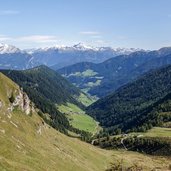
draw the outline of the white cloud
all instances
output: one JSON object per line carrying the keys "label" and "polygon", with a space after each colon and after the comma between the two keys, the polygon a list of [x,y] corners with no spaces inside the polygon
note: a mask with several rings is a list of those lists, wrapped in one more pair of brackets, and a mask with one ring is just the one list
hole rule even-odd
{"label": "white cloud", "polygon": [[0,42],[7,41],[7,40],[11,40],[11,38],[7,36],[3,35],[0,35]]}
{"label": "white cloud", "polygon": [[91,37],[91,38],[96,39],[101,39],[103,37],[100,35],[94,35],[92,36]]}
{"label": "white cloud", "polygon": [[86,35],[100,35],[101,33],[100,32],[92,31],[81,31],[83,32],[79,32],[79,34]]}
{"label": "white cloud", "polygon": [[14,10],[0,10],[0,15],[15,15],[20,13],[20,11]]}
{"label": "white cloud", "polygon": [[25,48],[40,47],[52,46],[56,44],[60,43],[61,40],[57,39],[57,37],[53,35],[30,35],[24,36],[12,37],[4,35],[1,34],[0,37],[0,43],[2,43],[11,44],[21,48]]}
{"label": "white cloud", "polygon": [[41,43],[55,43],[57,41],[57,37],[56,36],[46,35],[32,35],[28,36],[20,37],[16,38],[16,41],[26,42]]}

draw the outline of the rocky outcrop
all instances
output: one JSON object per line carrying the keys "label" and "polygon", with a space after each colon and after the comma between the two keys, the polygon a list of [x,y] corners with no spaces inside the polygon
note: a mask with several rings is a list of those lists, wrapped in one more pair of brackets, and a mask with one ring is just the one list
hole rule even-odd
{"label": "rocky outcrop", "polygon": [[26,114],[30,114],[31,110],[31,102],[29,98],[26,93],[23,93],[23,110],[24,110]]}
{"label": "rocky outcrop", "polygon": [[22,89],[20,89],[18,95],[16,96],[14,101],[12,105],[13,107],[18,106],[19,106],[20,109],[28,115],[32,112],[34,111],[34,109],[33,105],[28,96]]}

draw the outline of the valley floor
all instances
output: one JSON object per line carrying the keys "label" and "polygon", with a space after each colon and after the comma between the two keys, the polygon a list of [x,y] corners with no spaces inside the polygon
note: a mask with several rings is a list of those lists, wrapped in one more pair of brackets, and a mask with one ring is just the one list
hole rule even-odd
{"label": "valley floor", "polygon": [[98,122],[93,119],[92,117],[85,113],[86,112],[82,110],[82,109],[75,105],[70,103],[68,103],[64,105],[58,105],[57,107],[60,112],[64,114],[65,114],[68,119],[70,123],[73,127],[78,129],[81,130],[88,132],[92,134],[96,134],[101,129]]}

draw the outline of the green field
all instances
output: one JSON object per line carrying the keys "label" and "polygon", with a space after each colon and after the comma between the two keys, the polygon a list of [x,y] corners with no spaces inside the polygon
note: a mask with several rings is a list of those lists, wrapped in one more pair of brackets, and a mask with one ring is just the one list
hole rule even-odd
{"label": "green field", "polygon": [[88,87],[92,87],[99,86],[101,84],[101,80],[96,80],[96,82],[89,82],[86,84],[84,85]]}
{"label": "green field", "polygon": [[164,137],[171,138],[171,128],[157,127],[153,127],[153,128],[149,130],[146,132],[137,132],[139,133],[135,132],[128,134],[129,135],[135,135],[145,137]]}
{"label": "green field", "polygon": [[73,104],[69,103],[66,104],[68,105],[62,105],[58,106],[59,111],[65,114],[66,114],[67,118],[69,119],[70,123],[72,126],[81,130],[89,132],[93,134],[97,132],[100,129],[97,122],[91,117],[89,115],[85,114],[86,113],[77,106]]}
{"label": "green field", "polygon": [[[82,77],[89,77],[97,75],[98,73],[90,69],[86,70],[82,72],[77,72],[69,74],[67,77],[73,76]],[[63,76],[65,76],[64,74]]]}
{"label": "green field", "polygon": [[98,73],[90,69],[87,70],[83,72],[82,71],[82,76],[87,77],[94,76],[98,74]]}
{"label": "green field", "polygon": [[98,125],[96,121],[92,118],[89,116],[85,114],[72,114],[70,115],[71,114],[67,115],[69,119],[72,126],[81,130],[83,130],[91,133],[95,133],[97,131]]}
{"label": "green field", "polygon": [[[170,138],[171,141],[171,128],[157,127],[153,127],[153,128],[149,130],[146,132],[132,132],[127,134],[127,137],[131,137],[135,136],[142,137],[153,137],[154,139],[154,137],[158,138],[156,137],[161,138],[159,137],[164,138]],[[123,134],[121,134],[117,135],[111,136],[111,138],[118,137],[118,138],[123,137]],[[103,137],[102,139],[104,139]]]}
{"label": "green field", "polygon": [[77,100],[86,106],[88,106],[92,104],[92,103],[96,101],[93,97],[90,97],[86,95],[83,93],[82,92]]}
{"label": "green field", "polygon": [[143,134],[144,136],[153,137],[170,137],[171,139],[171,128],[165,128],[159,127],[155,127]]}

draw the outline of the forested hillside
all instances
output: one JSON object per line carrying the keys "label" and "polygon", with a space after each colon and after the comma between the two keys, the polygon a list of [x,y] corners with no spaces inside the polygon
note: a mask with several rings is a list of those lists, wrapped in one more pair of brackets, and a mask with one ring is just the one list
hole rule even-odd
{"label": "forested hillside", "polygon": [[[51,125],[56,128],[62,131],[63,132],[70,127],[67,118],[63,114],[58,111],[56,105],[59,104],[64,104],[68,102],[77,105],[82,108],[84,108],[84,104],[79,100],[80,96],[85,96],[83,97],[89,99],[86,95],[82,93],[79,89],[74,86],[58,74],[52,70],[45,66],[41,66],[35,68],[23,71],[18,71],[4,70],[0,72],[2,72],[9,77],[14,81],[20,85],[29,96],[30,98],[43,113],[47,113],[50,114],[51,118]],[[41,112],[40,115],[42,115]]]}
{"label": "forested hillside", "polygon": [[171,120],[171,114],[168,112],[171,112],[171,65],[163,68],[153,71],[126,85],[120,88],[112,94],[106,97],[99,100],[87,108],[88,113],[99,121],[103,127],[108,128],[108,130],[111,134],[116,133],[115,131],[119,129],[124,132],[131,131],[144,131],[153,127],[153,126],[160,125],[164,122]]}

